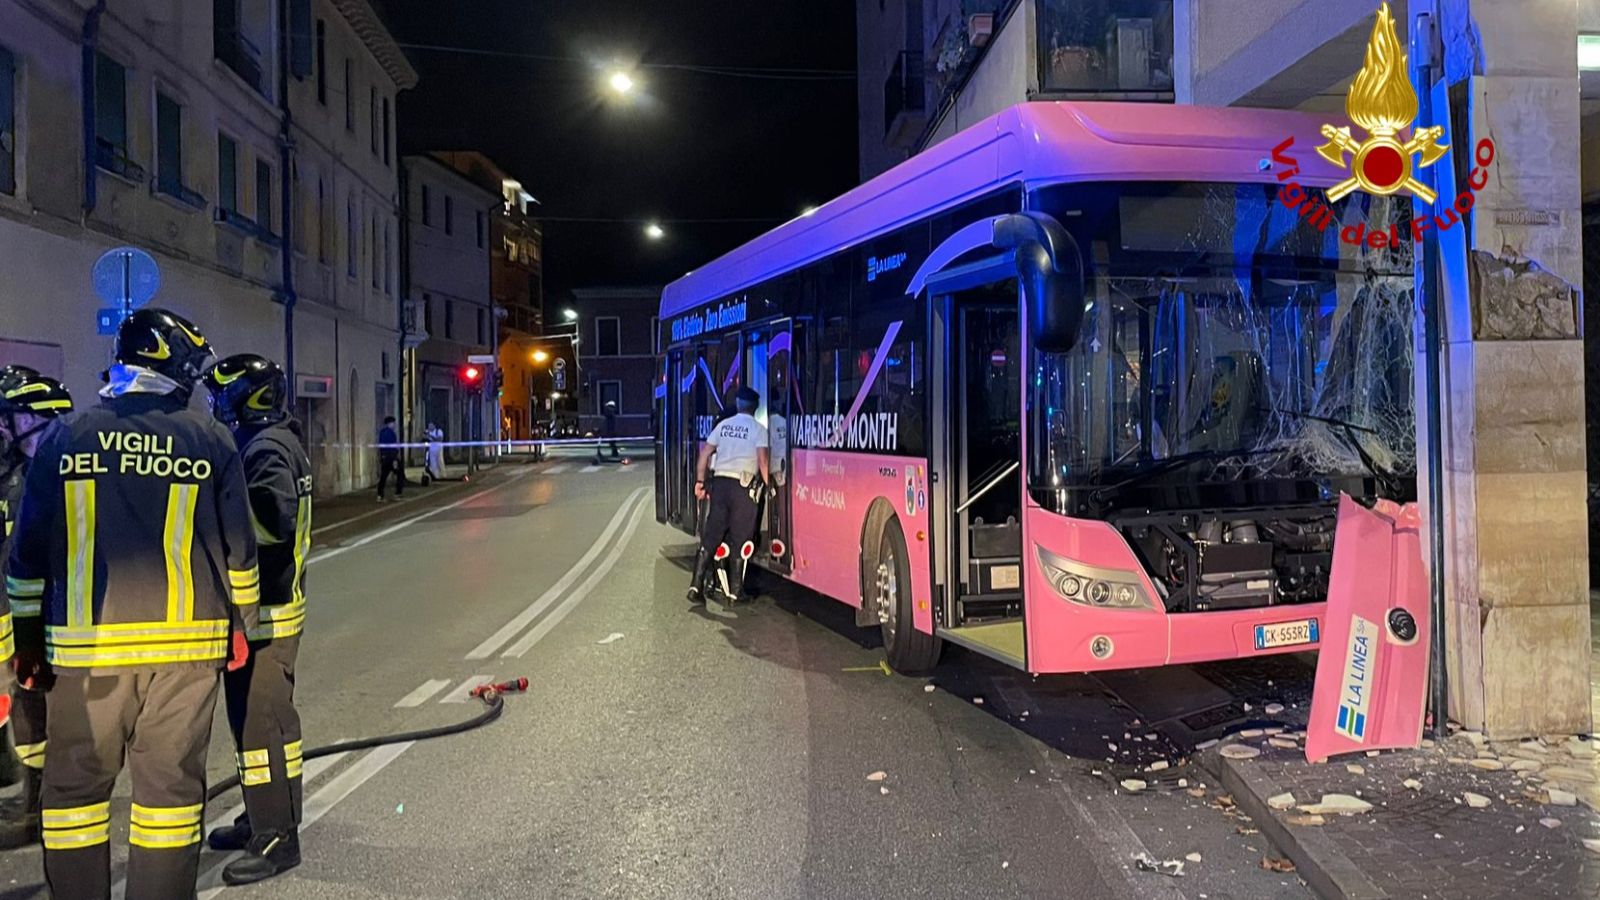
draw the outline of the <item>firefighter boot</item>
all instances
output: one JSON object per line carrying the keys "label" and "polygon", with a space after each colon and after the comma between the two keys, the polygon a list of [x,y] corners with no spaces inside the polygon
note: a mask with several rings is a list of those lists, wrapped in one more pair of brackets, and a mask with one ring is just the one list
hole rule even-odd
{"label": "firefighter boot", "polygon": [[7,817],[0,821],[0,851],[38,844],[40,835],[40,792],[42,777],[41,771],[30,767],[23,767],[23,789],[16,806],[7,810]]}
{"label": "firefighter boot", "polygon": [[691,603],[700,604],[704,602],[704,592],[706,581],[706,575],[711,563],[711,555],[702,547],[698,551],[694,565],[691,583],[686,597]]}
{"label": "firefighter boot", "polygon": [[211,849],[219,851],[235,851],[247,849],[252,837],[252,831],[247,813],[241,813],[231,825],[216,828],[208,835],[207,842]]}
{"label": "firefighter boot", "polygon": [[226,884],[235,886],[253,883],[273,877],[299,865],[301,861],[297,830],[291,830],[284,833],[271,834],[267,833],[252,835],[245,856],[227,865],[224,869],[222,877]]}

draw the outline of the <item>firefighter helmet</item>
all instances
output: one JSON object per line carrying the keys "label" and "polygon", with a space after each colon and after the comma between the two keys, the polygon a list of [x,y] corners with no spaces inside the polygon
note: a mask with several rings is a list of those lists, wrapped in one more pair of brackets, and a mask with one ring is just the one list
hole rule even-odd
{"label": "firefighter helmet", "polygon": [[115,358],[118,363],[146,368],[172,379],[186,388],[201,378],[215,355],[208,341],[191,322],[169,311],[156,308],[147,308],[135,312],[122,322],[116,335]]}
{"label": "firefighter helmet", "polygon": [[73,407],[71,395],[60,381],[23,366],[8,366],[0,370],[0,414],[29,413],[42,418],[53,418],[71,411]]}
{"label": "firefighter helmet", "polygon": [[230,356],[216,363],[205,375],[203,383],[211,396],[212,411],[217,419],[230,427],[245,425],[270,425],[287,417],[287,378],[283,369],[273,361],[256,354],[245,353]]}

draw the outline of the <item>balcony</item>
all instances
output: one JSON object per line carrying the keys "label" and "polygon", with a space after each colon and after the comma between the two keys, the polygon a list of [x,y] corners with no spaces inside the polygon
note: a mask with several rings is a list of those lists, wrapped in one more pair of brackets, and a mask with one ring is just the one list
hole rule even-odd
{"label": "balcony", "polygon": [[890,146],[907,147],[920,135],[927,121],[926,98],[923,53],[903,50],[898,55],[884,86],[884,115],[885,141]]}
{"label": "balcony", "polygon": [[1097,99],[1170,100],[1173,92],[1173,0],[1036,0],[1040,94],[1052,96],[1093,94]]}

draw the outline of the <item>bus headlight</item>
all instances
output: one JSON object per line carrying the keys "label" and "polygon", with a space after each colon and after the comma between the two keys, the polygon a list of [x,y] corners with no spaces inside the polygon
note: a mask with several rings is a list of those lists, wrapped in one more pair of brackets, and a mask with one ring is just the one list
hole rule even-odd
{"label": "bus headlight", "polygon": [[1035,553],[1042,570],[1059,596],[1071,603],[1094,608],[1152,610],[1156,608],[1139,579],[1137,573],[1095,567],[1069,560],[1036,545]]}

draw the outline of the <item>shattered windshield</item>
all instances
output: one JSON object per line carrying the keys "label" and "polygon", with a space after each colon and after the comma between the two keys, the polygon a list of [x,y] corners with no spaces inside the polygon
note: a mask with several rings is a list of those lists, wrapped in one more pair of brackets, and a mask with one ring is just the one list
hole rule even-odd
{"label": "shattered windshield", "polygon": [[1276,200],[1277,184],[1142,184],[1061,186],[1038,191],[1036,208],[1049,212],[1074,233],[1086,262],[1086,312],[1078,345],[1066,354],[1035,353],[1031,393],[1030,482],[1040,496],[1084,486],[1115,486],[1147,481],[1234,481],[1344,477],[1409,477],[1415,470],[1412,380],[1412,246],[1378,249],[1339,238],[1346,227],[1409,233],[1409,202],[1359,194],[1332,205],[1333,221],[1321,232]]}

